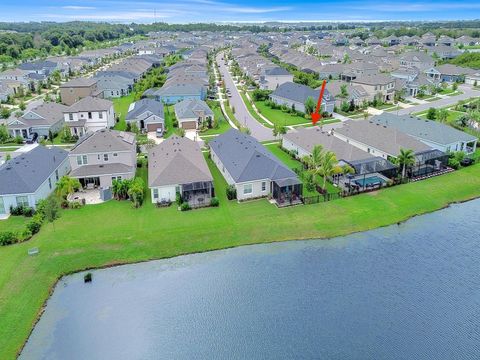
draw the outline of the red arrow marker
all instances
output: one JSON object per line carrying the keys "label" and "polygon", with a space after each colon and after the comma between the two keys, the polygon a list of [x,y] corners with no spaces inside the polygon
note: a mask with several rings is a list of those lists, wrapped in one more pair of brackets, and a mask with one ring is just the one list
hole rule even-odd
{"label": "red arrow marker", "polygon": [[311,114],[312,122],[314,126],[321,118],[321,114],[320,111],[321,105],[323,98],[324,93],[326,84],[326,80],[323,80],[323,81],[317,105],[316,110],[315,112]]}

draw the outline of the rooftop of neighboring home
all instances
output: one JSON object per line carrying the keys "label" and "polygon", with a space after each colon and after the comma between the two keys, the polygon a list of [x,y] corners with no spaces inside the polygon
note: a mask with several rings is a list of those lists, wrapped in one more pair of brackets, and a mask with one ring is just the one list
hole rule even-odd
{"label": "rooftop of neighboring home", "polygon": [[383,114],[372,117],[371,121],[376,124],[378,124],[392,128],[420,139],[440,144],[446,145],[458,142],[458,141],[469,142],[477,140],[476,137],[439,122],[419,118],[409,115],[397,115],[384,112]]}
{"label": "rooftop of neighboring home", "polygon": [[203,93],[203,86],[195,84],[175,84],[165,85],[159,89],[154,91],[153,94],[157,96],[171,96],[180,95],[178,96],[185,95],[197,95]]}
{"label": "rooftop of neighboring home", "polygon": [[135,135],[132,133],[108,129],[103,129],[95,132],[90,132],[78,140],[75,146],[71,149],[70,154],[74,155],[81,154],[108,152],[118,151],[116,152],[127,151],[136,151],[136,146]]}
{"label": "rooftop of neighboring home", "polygon": [[218,157],[232,178],[237,183],[267,179],[274,181],[288,179],[297,179],[297,175],[287,167],[276,157],[254,138],[235,129],[230,129],[209,142],[210,147]]}
{"label": "rooftop of neighboring home", "polygon": [[335,133],[342,135],[348,138],[381,151],[392,156],[396,156],[400,153],[400,149],[412,149],[415,153],[432,149],[420,141],[409,135],[392,127],[383,126],[377,123],[370,121],[355,121],[349,120],[343,123],[343,126],[335,129]]}
{"label": "rooftop of neighboring home", "polygon": [[46,180],[62,163],[66,159],[68,155],[67,151],[56,147],[48,148],[41,146],[37,146],[32,150],[14,158],[6,162],[0,166],[0,195],[15,194],[25,194],[34,193]]}
{"label": "rooftop of neighboring home", "polygon": [[309,128],[304,128],[289,132],[284,137],[284,138],[307,152],[311,153],[313,149],[316,145],[321,145],[325,150],[335,152],[338,161],[343,160],[347,162],[367,159],[375,157],[370,154],[332,135],[331,133],[323,131],[318,127],[311,127]]}
{"label": "rooftop of neighboring home", "polygon": [[169,185],[184,184],[199,182],[208,182],[213,181],[213,179],[203,154],[198,144],[190,139],[174,135],[148,151],[148,161],[148,183],[149,187],[157,187]]}
{"label": "rooftop of neighboring home", "polygon": [[390,83],[394,82],[394,78],[388,75],[381,74],[378,74],[374,75],[360,75],[351,82],[355,83],[374,86],[377,85],[386,85]]}
{"label": "rooftop of neighboring home", "polygon": [[435,69],[439,71],[441,74],[448,75],[459,75],[457,76],[463,75],[467,75],[475,73],[475,70],[473,69],[462,67],[451,64],[443,64],[435,67]]}
{"label": "rooftop of neighboring home", "polygon": [[41,70],[49,68],[55,68],[57,65],[57,63],[51,61],[45,60],[43,61],[27,62],[19,65],[18,68],[24,70],[33,70],[33,71],[37,70]]}
{"label": "rooftop of neighboring home", "polygon": [[23,114],[22,119],[27,121],[31,120],[36,124],[43,120],[43,123],[48,124],[54,124],[63,119],[63,114],[69,107],[62,104],[51,102],[46,102],[28,111]]}
{"label": "rooftop of neighboring home", "polygon": [[181,119],[188,118],[197,118],[200,116],[213,116],[214,114],[206,102],[201,100],[195,99],[186,99],[179,102],[174,105],[175,113],[177,117]]}
{"label": "rooftop of neighboring home", "polygon": [[[291,82],[287,82],[281,85],[271,94],[273,95],[294,101],[301,103],[304,103],[308,97],[312,97],[315,101],[319,96],[319,90],[312,89],[308,86]],[[329,101],[333,98],[329,92],[326,89],[324,95],[324,100]]]}
{"label": "rooftop of neighboring home", "polygon": [[281,67],[272,67],[274,68],[265,69],[264,73],[265,73],[266,76],[286,76],[291,75],[287,70]]}
{"label": "rooftop of neighboring home", "polygon": [[434,61],[432,57],[425,52],[415,51],[410,51],[412,52],[407,52],[400,57],[400,60],[415,62],[433,63]]}
{"label": "rooftop of neighboring home", "polygon": [[82,87],[90,87],[96,84],[97,83],[97,79],[92,77],[92,78],[79,77],[71,80],[61,85],[60,84],[60,88]]}
{"label": "rooftop of neighboring home", "polygon": [[103,99],[90,96],[88,96],[81,99],[69,107],[63,112],[67,113],[86,112],[97,111],[107,111],[114,105],[111,101]]}
{"label": "rooftop of neighboring home", "polygon": [[161,102],[151,99],[145,98],[132,103],[129,107],[128,112],[126,116],[126,120],[133,120],[145,114],[145,113],[149,113],[161,118],[164,119],[164,106]]}

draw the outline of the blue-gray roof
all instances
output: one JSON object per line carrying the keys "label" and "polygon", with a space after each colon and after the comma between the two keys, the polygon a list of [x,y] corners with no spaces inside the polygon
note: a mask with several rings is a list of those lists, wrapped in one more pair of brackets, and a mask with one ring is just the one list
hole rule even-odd
{"label": "blue-gray roof", "polygon": [[174,107],[176,115],[178,119],[192,118],[196,118],[202,115],[205,116],[213,116],[214,114],[210,108],[207,103],[202,100],[194,99],[185,99],[185,100],[178,102]]}
{"label": "blue-gray roof", "polygon": [[281,67],[275,67],[273,68],[272,68],[265,70],[265,74],[268,75],[272,76],[283,75],[290,75],[290,73],[285,69]]}
{"label": "blue-gray roof", "polygon": [[[303,104],[306,101],[308,97],[312,97],[315,101],[319,98],[320,90],[316,90],[304,85],[291,82],[286,82],[278,87],[272,94],[272,96],[276,96]],[[322,103],[325,103],[329,101],[333,101],[333,98],[330,94],[326,88],[324,94]]]}
{"label": "blue-gray roof", "polygon": [[34,193],[40,186],[62,163],[66,159],[68,155],[67,151],[54,147],[49,149],[43,146],[38,146],[27,153],[18,156],[8,161],[0,167],[0,195],[15,194],[27,194]]}
{"label": "blue-gray roof", "polygon": [[132,120],[136,119],[140,116],[146,112],[149,112],[154,115],[164,120],[164,106],[161,102],[151,99],[146,98],[135,102],[131,106],[133,105],[133,108],[129,109],[128,114],[127,112],[126,120]]}
{"label": "blue-gray roof", "polygon": [[299,183],[297,175],[287,167],[276,157],[254,138],[235,129],[230,130],[218,136],[213,140],[209,142],[209,146],[213,150],[236,183],[268,179],[274,181],[289,179],[295,180],[295,183]]}
{"label": "blue-gray roof", "polygon": [[439,122],[419,118],[409,115],[398,116],[398,115],[387,113],[380,114],[382,115],[375,116],[371,119],[374,123],[393,128],[417,138],[433,142],[444,145],[455,143],[459,141],[466,142],[471,142],[476,140],[476,137]]}

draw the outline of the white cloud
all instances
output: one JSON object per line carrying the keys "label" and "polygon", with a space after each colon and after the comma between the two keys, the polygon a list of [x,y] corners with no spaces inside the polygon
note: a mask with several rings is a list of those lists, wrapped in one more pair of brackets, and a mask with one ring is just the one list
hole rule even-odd
{"label": "white cloud", "polygon": [[70,5],[68,6],[63,6],[62,9],[71,10],[92,10],[96,9],[95,7],[87,6],[82,6]]}

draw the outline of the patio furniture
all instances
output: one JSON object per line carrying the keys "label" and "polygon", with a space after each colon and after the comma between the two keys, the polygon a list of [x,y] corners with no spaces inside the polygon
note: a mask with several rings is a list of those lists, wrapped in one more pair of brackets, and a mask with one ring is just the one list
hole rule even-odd
{"label": "patio furniture", "polygon": [[87,189],[90,190],[94,189],[95,187],[94,183],[88,183],[86,186]]}

